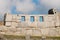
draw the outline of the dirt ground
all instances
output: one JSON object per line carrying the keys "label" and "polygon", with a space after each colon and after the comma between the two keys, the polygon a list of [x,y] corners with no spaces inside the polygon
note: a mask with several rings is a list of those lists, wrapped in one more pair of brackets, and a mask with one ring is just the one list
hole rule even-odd
{"label": "dirt ground", "polygon": [[3,25],[3,22],[0,22],[0,26]]}

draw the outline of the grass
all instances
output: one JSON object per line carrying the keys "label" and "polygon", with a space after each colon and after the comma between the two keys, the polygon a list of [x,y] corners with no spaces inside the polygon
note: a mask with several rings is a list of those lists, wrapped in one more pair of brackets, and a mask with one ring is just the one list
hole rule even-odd
{"label": "grass", "polygon": [[60,37],[47,37],[45,38],[52,39],[60,39]]}
{"label": "grass", "polygon": [[[13,35],[4,35],[4,37],[9,38],[16,38],[16,39],[20,38],[25,39],[25,36],[21,36]],[[60,37],[46,37],[46,39],[55,39],[60,40]],[[43,37],[39,36],[32,36],[29,38],[38,38],[39,39]]]}
{"label": "grass", "polygon": [[4,35],[5,38],[16,38],[16,39],[20,38],[24,39],[25,37],[26,36],[22,36],[10,35]]}

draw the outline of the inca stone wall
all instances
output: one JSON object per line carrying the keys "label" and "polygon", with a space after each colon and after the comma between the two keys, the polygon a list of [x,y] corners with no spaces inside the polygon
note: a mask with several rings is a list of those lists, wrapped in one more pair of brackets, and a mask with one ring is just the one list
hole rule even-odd
{"label": "inca stone wall", "polygon": [[[28,14],[22,15],[18,15],[6,14],[6,18],[5,22],[6,20],[5,26],[9,26],[22,27],[38,27],[43,28],[50,27],[54,28],[52,27],[59,26],[60,24],[60,17],[59,16],[60,14],[50,15],[26,15]],[[39,21],[39,17],[42,16],[43,17],[43,21],[41,22]],[[31,20],[30,17],[33,16],[34,18],[34,22],[29,21]],[[25,17],[25,21],[21,21],[21,17],[24,16]]]}
{"label": "inca stone wall", "polygon": [[[2,31],[0,33],[2,33],[2,34],[7,34],[7,35],[24,35],[25,36],[27,34],[31,36],[60,36],[60,14],[59,13],[54,12],[55,14],[48,14],[48,15],[29,15],[29,14],[18,14],[18,15],[16,15],[15,14],[13,15],[13,14],[6,13],[5,17],[4,16],[5,20],[4,20],[5,22],[4,23],[5,24],[4,27],[1,27],[0,29],[2,29],[0,31]],[[31,21],[31,16],[33,20]],[[22,19],[22,18],[24,18]],[[41,18],[41,19],[40,19]],[[33,22],[32,22],[33,21]]]}
{"label": "inca stone wall", "polygon": [[[0,28],[0,40],[60,40],[60,13],[59,12],[55,12],[57,11],[51,9],[50,11],[50,13],[46,15],[36,15],[22,14],[17,14],[19,15],[15,14],[11,14],[7,13],[4,15],[4,25],[1,25]],[[51,10],[53,11],[51,14]],[[31,20],[32,17],[33,20]]]}

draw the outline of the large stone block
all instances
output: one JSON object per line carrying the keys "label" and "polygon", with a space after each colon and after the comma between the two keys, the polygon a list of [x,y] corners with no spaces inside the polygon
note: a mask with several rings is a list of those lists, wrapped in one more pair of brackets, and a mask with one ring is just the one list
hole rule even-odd
{"label": "large stone block", "polygon": [[11,26],[12,25],[11,22],[6,22],[6,25],[4,26]]}

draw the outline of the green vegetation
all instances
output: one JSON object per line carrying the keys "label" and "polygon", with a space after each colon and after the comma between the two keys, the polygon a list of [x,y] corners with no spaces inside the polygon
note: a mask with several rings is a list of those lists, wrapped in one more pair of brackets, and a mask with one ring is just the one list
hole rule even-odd
{"label": "green vegetation", "polygon": [[[20,36],[22,35],[4,35],[5,38],[10,39],[25,39],[25,36],[24,35]],[[60,37],[48,37],[48,36],[44,39],[49,40],[51,39],[54,40],[57,39],[55,40],[60,40]],[[35,40],[39,39],[38,40],[43,38],[40,36],[30,36],[31,39],[37,39]]]}
{"label": "green vegetation", "polygon": [[11,35],[4,35],[5,38],[17,38],[15,39],[21,38],[25,38],[25,36],[21,36]]}
{"label": "green vegetation", "polygon": [[60,40],[60,37],[46,37],[46,39],[55,39],[53,40],[57,39],[55,40]]}

